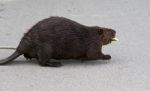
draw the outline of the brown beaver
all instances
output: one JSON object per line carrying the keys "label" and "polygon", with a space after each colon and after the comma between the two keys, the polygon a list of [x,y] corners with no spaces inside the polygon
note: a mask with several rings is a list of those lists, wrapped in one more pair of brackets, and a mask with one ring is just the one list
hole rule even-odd
{"label": "brown beaver", "polygon": [[5,59],[0,61],[0,64],[5,64],[12,61],[13,60],[19,56],[23,54],[25,58],[34,58],[38,59],[39,64],[42,66],[58,67],[62,65],[61,62],[53,62],[49,59],[76,59],[93,60],[102,59],[106,60],[107,59],[111,59],[111,55],[106,55],[102,53],[102,46],[110,43],[114,40],[116,32],[112,29],[104,28],[96,26],[91,26],[93,27],[83,25],[76,22],[72,20],[62,17],[50,17],[39,22],[35,25],[26,33],[25,34],[19,44],[15,52],[9,57]]}

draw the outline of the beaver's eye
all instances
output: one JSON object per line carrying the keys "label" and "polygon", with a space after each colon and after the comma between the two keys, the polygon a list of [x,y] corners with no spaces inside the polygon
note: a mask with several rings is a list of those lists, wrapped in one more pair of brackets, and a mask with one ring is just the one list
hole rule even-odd
{"label": "beaver's eye", "polygon": [[115,37],[115,34],[112,34],[112,37]]}

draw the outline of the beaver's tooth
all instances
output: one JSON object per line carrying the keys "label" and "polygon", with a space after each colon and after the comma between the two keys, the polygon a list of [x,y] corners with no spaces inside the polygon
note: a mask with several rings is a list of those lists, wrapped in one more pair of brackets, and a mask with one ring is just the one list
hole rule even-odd
{"label": "beaver's tooth", "polygon": [[112,41],[119,41],[119,39],[115,37],[116,38],[112,38]]}

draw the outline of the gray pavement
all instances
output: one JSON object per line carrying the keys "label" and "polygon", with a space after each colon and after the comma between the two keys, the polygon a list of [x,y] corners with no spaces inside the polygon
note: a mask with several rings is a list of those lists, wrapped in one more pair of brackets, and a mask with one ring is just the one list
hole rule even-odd
{"label": "gray pavement", "polygon": [[[36,61],[28,61],[23,57],[18,58],[10,64],[5,66],[0,66],[0,91],[150,91],[150,52],[150,0],[0,0],[0,46],[9,46],[16,47],[24,33],[30,28],[37,22],[42,19],[46,18],[50,16],[63,16],[77,21],[85,25],[97,25],[105,27],[114,28],[117,32],[117,37],[121,40],[118,42],[116,42],[104,47],[103,49],[104,53],[111,54],[112,58],[109,62],[95,61],[82,63],[76,60],[65,61],[65,59],[63,63],[65,65],[59,68],[44,67],[40,67]],[[10,50],[0,50],[0,60],[10,55],[14,51]]]}

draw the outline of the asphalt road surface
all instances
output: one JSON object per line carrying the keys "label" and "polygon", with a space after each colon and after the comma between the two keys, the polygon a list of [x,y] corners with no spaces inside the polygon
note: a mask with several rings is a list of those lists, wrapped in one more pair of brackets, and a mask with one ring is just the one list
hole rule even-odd
{"label": "asphalt road surface", "polygon": [[[10,64],[4,66],[0,66],[0,91],[150,91],[150,27],[150,0],[0,0],[0,46],[6,46],[17,47],[20,40],[24,33],[40,20],[52,16],[63,16],[69,18],[85,25],[93,26],[96,25],[103,27],[106,27],[114,29],[117,31],[117,36],[120,41],[113,43],[102,48],[105,54],[111,54],[112,58],[111,60],[106,62],[101,60],[97,61],[81,63],[80,61],[74,60],[63,60],[63,66],[59,68],[44,67],[40,67],[36,61],[37,60],[28,61],[22,56],[18,58]],[[10,50],[0,50],[0,60],[10,55],[14,51]]]}

